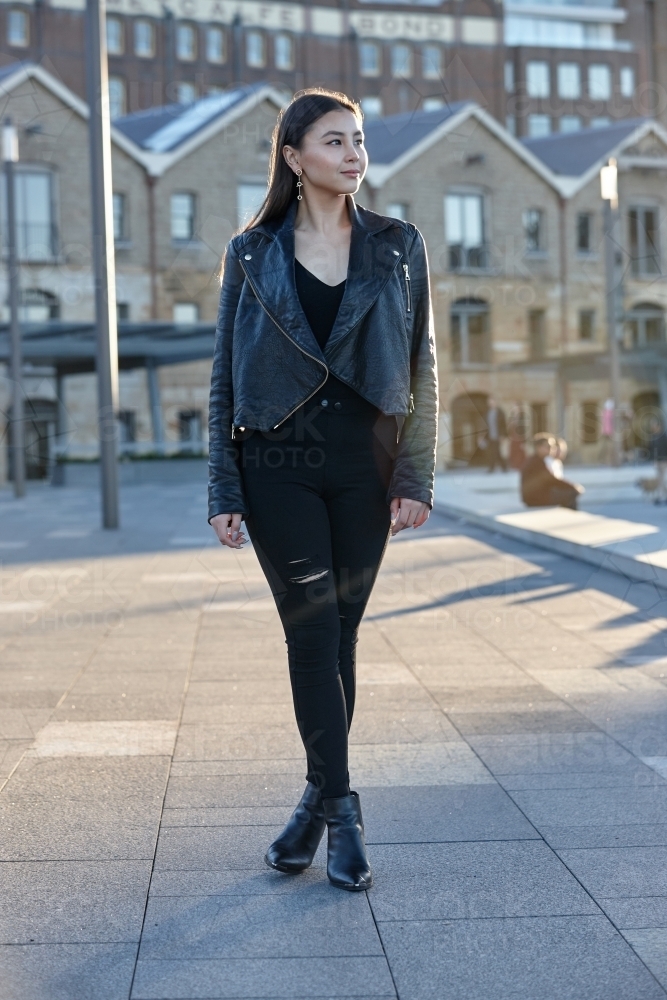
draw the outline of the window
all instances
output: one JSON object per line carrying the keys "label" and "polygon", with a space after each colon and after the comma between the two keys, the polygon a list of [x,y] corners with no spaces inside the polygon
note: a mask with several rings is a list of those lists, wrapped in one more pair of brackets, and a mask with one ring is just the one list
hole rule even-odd
{"label": "window", "polygon": [[575,99],[581,97],[581,77],[580,66],[575,63],[560,63],[557,68],[558,90],[558,96],[562,98],[571,99]]}
{"label": "window", "polygon": [[632,98],[634,94],[635,84],[635,78],[634,69],[631,67],[622,67],[620,71],[620,89],[622,97]]}
{"label": "window", "polygon": [[188,302],[182,302],[173,304],[173,321],[177,324],[190,324],[199,322],[199,308],[196,303]]}
{"label": "window", "polygon": [[581,439],[583,444],[594,444],[598,442],[600,434],[599,423],[599,405],[597,401],[586,401],[581,404],[581,415],[582,419],[581,430]]}
{"label": "window", "polygon": [[237,190],[237,217],[239,226],[246,225],[257,212],[263,203],[266,196],[267,190],[266,184],[252,183],[243,183],[238,185]]}
{"label": "window", "polygon": [[196,30],[193,25],[180,23],[176,28],[176,54],[178,59],[182,61],[194,61],[197,56],[197,45]]}
{"label": "window", "polygon": [[26,47],[29,43],[29,20],[27,12],[20,10],[9,10],[7,17],[7,41],[8,45],[16,47]]}
{"label": "window", "polygon": [[409,215],[409,208],[407,204],[395,202],[387,203],[385,214],[392,218],[396,218],[403,221],[408,221]]}
{"label": "window", "polygon": [[20,290],[19,303],[19,319],[24,322],[33,323],[41,323],[60,318],[60,305],[58,299],[52,292],[37,288],[26,288]]}
{"label": "window", "polygon": [[610,125],[610,121],[609,117],[605,116],[599,116],[591,119],[589,124],[591,128],[604,128]]}
{"label": "window", "polygon": [[546,402],[530,403],[531,423],[531,433],[536,434],[546,432],[548,425],[548,410]]}
{"label": "window", "polygon": [[218,64],[224,63],[226,58],[225,35],[223,29],[216,27],[208,27],[206,30],[206,58],[209,63]]}
{"label": "window", "polygon": [[577,253],[582,254],[591,253],[593,249],[593,217],[591,213],[578,213],[576,223],[576,247]]}
{"label": "window", "polygon": [[393,77],[408,77],[412,76],[412,50],[410,46],[402,43],[392,45],[391,50],[391,69]]}
{"label": "window", "polygon": [[590,97],[595,100],[608,100],[611,95],[611,71],[609,66],[604,64],[591,64],[588,68],[588,92]]}
{"label": "window", "polygon": [[284,33],[280,33],[275,36],[274,47],[275,68],[285,71],[293,69],[294,65],[294,46],[292,37]]}
{"label": "window", "polygon": [[424,45],[421,50],[422,54],[422,75],[424,79],[440,79],[442,75],[442,51],[437,45]]}
{"label": "window", "polygon": [[380,46],[374,42],[361,42],[359,45],[359,71],[361,76],[378,76],[381,71]]}
{"label": "window", "polygon": [[550,85],[549,64],[541,61],[529,61],[526,65],[526,88],[528,96],[536,98],[545,98],[550,96]]}
{"label": "window", "polygon": [[487,268],[487,253],[484,244],[483,199],[481,195],[471,194],[450,194],[445,197],[445,227],[448,250],[449,268],[453,271],[471,268]]}
{"label": "window", "polygon": [[563,115],[559,121],[559,131],[562,133],[572,133],[580,130],[582,126],[581,120],[578,115]]}
{"label": "window", "polygon": [[507,93],[513,93],[515,88],[514,62],[508,60],[504,64],[504,85]]}
{"label": "window", "polygon": [[129,303],[125,302],[116,302],[117,318],[117,322],[125,321],[129,321],[130,317],[130,307]]}
{"label": "window", "polygon": [[444,107],[444,100],[436,97],[430,97],[424,99],[422,103],[422,109],[426,112],[430,112],[440,110]]}
{"label": "window", "polygon": [[661,274],[658,232],[658,208],[637,207],[630,209],[628,218],[629,222],[629,244],[632,275],[639,277],[647,277]]}
{"label": "window", "polygon": [[527,253],[536,253],[544,250],[544,212],[540,209],[531,208],[523,211],[522,217],[525,241],[525,249]]}
{"label": "window", "polygon": [[190,240],[194,237],[195,214],[195,195],[190,193],[176,193],[171,195],[171,240],[182,241]]}
{"label": "window", "polygon": [[119,443],[121,446],[125,444],[131,444],[136,442],[136,411],[132,410],[119,410],[118,414],[119,434]]}
{"label": "window", "polygon": [[539,114],[528,114],[528,135],[531,137],[543,137],[550,134],[551,130],[551,121],[549,115]]}
{"label": "window", "polygon": [[583,341],[593,341],[595,338],[595,310],[579,310],[579,320],[578,325],[579,339]]}
{"label": "window", "polygon": [[529,354],[532,359],[541,359],[545,357],[546,353],[546,319],[544,310],[530,310],[528,314]]}
{"label": "window", "polygon": [[660,307],[650,303],[638,303],[628,313],[628,326],[632,348],[641,348],[663,342],[665,338],[665,328],[664,311]]}
{"label": "window", "polygon": [[452,363],[464,367],[477,364],[488,364],[491,360],[491,342],[488,304],[482,300],[474,299],[460,299],[452,304],[450,315],[450,346]]}
{"label": "window", "polygon": [[121,242],[125,239],[126,227],[125,196],[123,193],[113,192],[113,229],[115,242]]}
{"label": "window", "polygon": [[126,106],[126,89],[124,79],[116,76],[110,76],[108,83],[110,116],[112,120],[125,114]]}
{"label": "window", "polygon": [[382,103],[381,98],[374,96],[361,97],[360,104],[365,118],[370,119],[378,119],[382,114]]}
{"label": "window", "polygon": [[152,58],[155,53],[155,49],[154,28],[151,22],[144,20],[136,20],[134,26],[134,51],[137,56],[143,58]]}
{"label": "window", "polygon": [[246,35],[246,63],[249,67],[256,68],[261,68],[265,66],[266,60],[264,35],[258,31],[248,31]]}
{"label": "window", "polygon": [[107,51],[109,55],[122,55],[124,51],[124,30],[122,21],[119,18],[107,16],[106,21],[106,39]]}
{"label": "window", "polygon": [[[50,259],[56,254],[53,206],[52,175],[47,171],[23,169],[18,165],[15,174],[15,198],[18,258],[25,261]],[[3,173],[0,209],[4,220],[5,208],[5,177]],[[6,225],[2,224],[3,242],[6,246]]]}
{"label": "window", "polygon": [[179,412],[179,439],[182,444],[201,444],[202,440],[202,415],[200,410],[185,410]]}
{"label": "window", "polygon": [[176,93],[178,104],[189,104],[194,102],[197,98],[196,85],[188,81],[179,81],[176,86]]}

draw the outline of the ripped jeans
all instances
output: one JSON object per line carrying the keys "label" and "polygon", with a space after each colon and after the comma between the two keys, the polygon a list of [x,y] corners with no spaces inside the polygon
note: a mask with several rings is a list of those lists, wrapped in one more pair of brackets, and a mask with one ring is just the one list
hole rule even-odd
{"label": "ripped jeans", "polygon": [[395,454],[396,422],[331,376],[315,396],[272,432],[245,431],[241,437],[239,457],[250,514],[246,518],[247,531],[276,602],[286,638],[291,685],[297,723],[307,753],[307,779],[317,785],[324,797],[349,794],[348,737],[355,704],[355,664],[358,629],[389,538],[390,510],[386,499]]}

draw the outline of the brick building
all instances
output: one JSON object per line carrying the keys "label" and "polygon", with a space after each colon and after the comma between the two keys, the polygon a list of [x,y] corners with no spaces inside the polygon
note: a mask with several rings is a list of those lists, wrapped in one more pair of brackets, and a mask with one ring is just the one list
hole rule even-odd
{"label": "brick building", "polygon": [[[112,104],[117,115],[177,101],[187,102],[239,83],[269,82],[290,93],[305,86],[318,85],[342,89],[363,102],[367,115],[390,114],[472,99],[520,136],[599,125],[617,118],[667,114],[667,7],[662,0],[530,0],[428,0],[404,2],[393,0],[264,0],[109,0],[107,33]],[[42,64],[75,93],[84,97],[84,0],[53,0],[49,2],[5,0],[0,4],[1,59],[5,63],[21,60]]]}

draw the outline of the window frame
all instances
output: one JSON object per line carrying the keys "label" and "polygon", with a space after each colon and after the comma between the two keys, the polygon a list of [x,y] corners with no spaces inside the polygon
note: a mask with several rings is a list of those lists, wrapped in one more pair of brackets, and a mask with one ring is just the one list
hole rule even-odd
{"label": "window frame", "polygon": [[[176,24],[175,37],[175,55],[178,61],[182,62],[191,63],[196,62],[198,58],[198,36],[197,25],[187,21],[181,21]],[[192,48],[185,54],[185,50],[180,43],[188,36],[192,42]]]}
{"label": "window frame", "polygon": [[[662,267],[660,237],[660,207],[656,204],[646,204],[639,203],[628,206],[627,219],[628,252],[630,257],[630,268],[632,277],[639,280],[652,280],[662,275]],[[650,239],[647,232],[645,222],[639,225],[640,216],[644,218],[649,211],[655,215],[653,254],[647,253],[647,239]],[[633,227],[632,218],[634,212],[637,216],[636,237],[637,254],[633,253]],[[651,270],[642,266],[642,262],[654,259],[656,264],[656,270]]]}
{"label": "window frame", "polygon": [[[444,235],[447,248],[447,268],[450,273],[488,273],[490,269],[487,234],[488,230],[488,197],[483,190],[466,189],[453,187],[445,192],[443,205],[444,209]],[[476,199],[479,203],[479,223],[481,239],[477,245],[467,244],[465,230],[466,224],[464,199]],[[459,212],[460,216],[458,222],[461,232],[462,242],[458,243],[450,242],[450,223],[451,201],[455,198],[461,201]],[[464,254],[465,260],[456,264],[454,256],[457,250],[460,256]],[[477,255],[478,263],[470,263],[473,250]]]}
{"label": "window frame", "polygon": [[[449,314],[449,350],[450,360],[453,367],[464,369],[484,369],[493,363],[493,346],[490,303],[482,300],[471,302],[463,300],[456,300],[451,303]],[[481,359],[471,360],[471,343],[470,318],[482,317],[484,328],[481,332]],[[458,352],[454,347],[458,340]]]}
{"label": "window frame", "polygon": [[[359,76],[367,78],[374,78],[379,77],[382,73],[382,47],[378,42],[366,39],[361,39],[358,45],[358,54]],[[372,67],[365,64],[364,53],[370,53],[371,51],[376,53],[376,61]]]}
{"label": "window frame", "polygon": [[[287,32],[283,31],[276,33],[273,38],[274,58],[274,62],[275,68],[282,72],[290,72],[294,70],[295,64],[295,41],[294,36]],[[279,63],[279,42],[286,42],[289,47],[289,61],[285,64]]]}
{"label": "window frame", "polygon": [[[634,67],[630,66],[621,66],[619,72],[619,90],[622,97],[629,99],[633,98],[634,96],[636,85],[636,76]],[[628,79],[628,74],[631,81],[629,88],[625,81]]]}
{"label": "window frame", "polygon": [[[593,308],[578,309],[578,341],[584,343],[594,343],[596,339],[597,325],[597,311]],[[584,331],[586,327],[586,321],[588,324],[589,335],[584,335]]]}
{"label": "window frame", "polygon": [[[133,26],[133,50],[135,57],[143,59],[150,59],[155,58],[156,50],[156,35],[154,23],[145,17],[136,19]],[[150,51],[140,51],[138,41],[139,29],[147,27],[150,40]]]}
{"label": "window frame", "polygon": [[[54,262],[59,258],[59,236],[57,222],[57,174],[43,163],[32,163],[20,162],[15,167],[14,178],[16,195],[15,203],[17,234],[17,258],[20,263]],[[21,183],[27,176],[38,176],[47,178],[48,182],[47,202],[48,206],[48,220],[41,224],[47,229],[47,241],[44,245],[45,253],[26,253],[27,249],[32,245],[27,235],[29,223],[23,216],[23,208]],[[2,255],[7,256],[6,195],[6,176],[3,171],[0,177],[0,227],[2,235]]]}
{"label": "window frame", "polygon": [[[531,113],[527,116],[528,128],[528,137],[539,138],[552,134],[552,119],[550,114],[542,112],[534,112],[536,113]],[[533,132],[531,129],[531,123],[539,120],[545,120],[548,124],[548,131]]]}
{"label": "window frame", "polygon": [[[29,11],[16,7],[10,7],[7,12],[6,31],[6,37],[7,45],[12,48],[26,48],[30,47],[31,28]],[[11,34],[12,30],[11,23],[13,18],[19,18],[25,29],[20,41],[11,41]]]}
{"label": "window frame", "polygon": [[[119,17],[112,14],[107,14],[105,20],[106,44],[108,56],[122,56],[125,52],[125,22]],[[109,25],[112,23],[118,27],[119,48],[111,48],[109,44]]]}
{"label": "window frame", "polygon": [[[205,39],[205,52],[206,62],[212,65],[224,65],[227,61],[227,38],[225,30],[222,26],[215,24],[206,26]],[[211,57],[211,52],[210,39],[215,36],[220,39],[220,52],[221,56],[219,59]]]}
{"label": "window frame", "polygon": [[[589,211],[577,212],[575,227],[575,252],[577,256],[584,257],[589,257],[595,254],[594,245],[593,247],[595,214]],[[580,222],[585,218],[587,222],[588,237],[587,241],[588,245],[585,249],[581,246],[580,235]]]}
{"label": "window frame", "polygon": [[[189,191],[173,191],[170,195],[170,234],[171,242],[178,245],[190,244],[195,238],[197,211],[197,197],[195,192]],[[175,214],[174,213],[174,204],[176,198],[186,198],[190,199],[191,211],[189,215],[183,214],[182,218],[190,218],[189,236],[180,236],[175,234],[174,229]]]}
{"label": "window frame", "polygon": [[[543,258],[547,255],[546,232],[546,213],[542,208],[534,207],[531,207],[522,209],[522,224],[524,239],[524,255],[532,258],[539,257]],[[531,237],[529,232],[531,220],[528,216],[535,217],[537,224],[537,238],[536,245],[532,246],[530,242]]]}
{"label": "window frame", "polygon": [[[392,78],[397,79],[410,79],[414,74],[414,52],[413,48],[409,43],[402,41],[395,41],[390,48],[390,65]],[[407,57],[404,61],[403,65],[408,68],[403,69],[399,65],[400,60],[398,58],[399,52],[402,57]]]}
{"label": "window frame", "polygon": [[[125,78],[116,74],[110,74],[108,78],[109,90],[109,108],[111,120],[119,117],[123,117],[127,112],[127,86]],[[112,112],[112,88],[114,84],[120,84],[122,91],[122,109],[119,113],[114,115]]]}
{"label": "window frame", "polygon": [[[568,62],[564,61],[557,64],[557,96],[562,99],[569,100],[575,100],[581,98],[582,92],[582,83],[581,64],[574,62]],[[576,87],[571,90],[566,84],[564,87],[566,71],[575,70],[576,80]]]}
{"label": "window frame", "polygon": [[[612,73],[611,66],[606,63],[590,63],[587,68],[587,94],[590,99],[596,101],[607,101],[611,99],[612,91]],[[604,72],[601,77],[606,75],[607,86],[604,94],[594,92],[598,84],[594,82],[595,76],[597,70],[603,70]]]}
{"label": "window frame", "polygon": [[[434,43],[427,43],[422,46],[420,55],[421,57],[421,74],[423,79],[430,80],[440,80],[442,76],[443,50],[440,46]],[[436,64],[431,64],[427,54],[429,50],[437,55]]]}
{"label": "window frame", "polygon": [[[549,62],[545,60],[527,60],[525,68],[525,87],[527,96],[534,99],[545,99],[551,97],[551,75]],[[532,71],[537,69],[538,66],[541,70],[546,69],[546,76],[541,83],[546,84],[546,89],[541,88],[531,89],[531,88],[538,78],[534,77],[531,84]]]}
{"label": "window frame", "polygon": [[[245,35],[244,53],[246,66],[252,69],[261,69],[266,67],[267,56],[266,51],[267,47],[266,36],[263,31],[253,28],[247,31]],[[258,40],[259,48],[259,56],[258,60],[251,59],[251,40]]]}

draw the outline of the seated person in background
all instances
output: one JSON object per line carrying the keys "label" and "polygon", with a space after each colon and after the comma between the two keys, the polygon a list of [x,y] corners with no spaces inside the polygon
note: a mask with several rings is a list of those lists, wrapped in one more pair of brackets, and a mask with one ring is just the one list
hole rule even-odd
{"label": "seated person in background", "polygon": [[552,452],[556,443],[553,437],[543,434],[537,434],[534,439],[533,445],[534,453],[526,462],[521,472],[521,493],[523,502],[529,507],[561,506],[577,510],[577,497],[584,492],[583,487],[556,477],[547,467],[545,460]]}
{"label": "seated person in background", "polygon": [[549,455],[545,457],[545,465],[555,478],[562,480],[564,473],[564,468],[563,464],[567,455],[567,444],[564,438],[555,438],[553,446]]}

